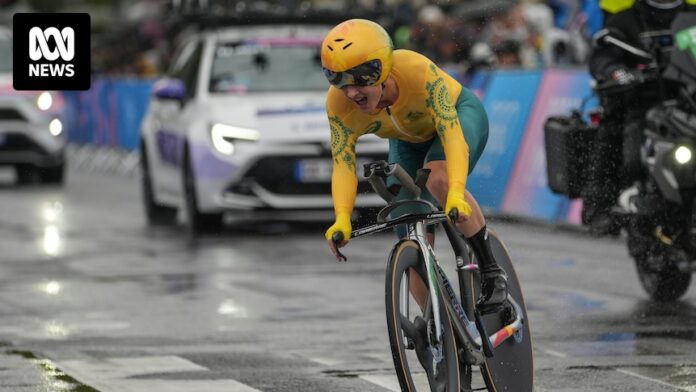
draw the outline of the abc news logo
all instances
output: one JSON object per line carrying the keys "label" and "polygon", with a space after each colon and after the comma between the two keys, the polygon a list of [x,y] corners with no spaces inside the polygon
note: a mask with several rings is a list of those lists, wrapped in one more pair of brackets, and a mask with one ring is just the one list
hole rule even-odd
{"label": "abc news logo", "polygon": [[[72,61],[74,57],[74,30],[69,27],[64,28],[60,31],[54,27],[50,27],[44,30],[38,27],[33,27],[29,32],[29,55],[32,60],[37,62],[43,59],[50,61],[55,61],[60,57],[63,61],[68,62]],[[74,77],[74,64],[68,64],[36,63],[34,64],[29,64],[29,76],[59,76]],[[49,38],[53,38],[56,44],[54,50],[51,50],[48,43]]]}
{"label": "abc news logo", "polygon": [[43,13],[20,13],[13,15],[13,85],[16,90],[88,90],[91,83],[90,48],[90,16],[85,13],[57,13],[53,14]]}

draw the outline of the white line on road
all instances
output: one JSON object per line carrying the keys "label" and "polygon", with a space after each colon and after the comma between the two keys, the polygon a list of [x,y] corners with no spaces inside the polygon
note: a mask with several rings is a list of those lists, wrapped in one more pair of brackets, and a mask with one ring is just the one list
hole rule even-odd
{"label": "white line on road", "polygon": [[686,388],[664,382],[660,380],[648,377],[631,371],[623,369],[614,369],[618,372],[627,375],[642,379],[643,380],[648,381],[664,386],[674,388],[678,390],[689,392],[696,392],[696,387],[690,387]]}
{"label": "white line on road", "polygon": [[102,392],[172,392],[195,391],[218,392],[261,392],[256,389],[231,379],[201,380],[140,379],[130,379],[134,376],[153,374],[189,372],[205,372],[210,370],[178,356],[153,356],[149,357],[135,357],[61,361],[56,363],[56,367],[75,379]]}
{"label": "white line on road", "polygon": [[397,377],[393,375],[361,375],[360,378],[371,383],[375,384],[388,390],[397,392],[401,391],[399,383]]}
{"label": "white line on road", "polygon": [[332,367],[340,364],[344,361],[338,359],[322,357],[310,357],[306,359],[308,359],[312,361],[321,365],[326,366]]}
{"label": "white line on road", "polygon": [[[388,390],[396,392],[402,391],[396,376],[392,374],[388,375],[381,375],[372,374],[368,375],[362,375],[358,377]],[[417,390],[428,390],[429,388],[428,381],[425,373],[412,373],[412,379]]]}
{"label": "white line on road", "polygon": [[60,369],[71,374],[80,374],[105,379],[124,379],[133,376],[160,373],[193,372],[207,371],[208,369],[178,356],[149,356],[143,357],[104,358],[85,360],[78,360],[64,361],[57,364]]}
{"label": "white line on road", "polygon": [[540,349],[540,351],[541,351],[552,356],[560,358],[567,358],[568,356],[568,355],[562,352],[557,351],[548,349]]}
{"label": "white line on road", "polygon": [[101,392],[188,392],[194,391],[217,392],[262,392],[246,385],[230,379],[222,380],[155,380],[150,379],[146,380],[117,380],[106,383],[102,381],[94,387]]}

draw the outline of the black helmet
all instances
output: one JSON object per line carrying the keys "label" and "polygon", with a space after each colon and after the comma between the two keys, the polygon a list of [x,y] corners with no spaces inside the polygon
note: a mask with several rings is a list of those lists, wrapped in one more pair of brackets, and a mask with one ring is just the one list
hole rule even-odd
{"label": "black helmet", "polygon": [[636,5],[637,10],[644,16],[646,22],[654,28],[660,28],[662,29],[669,28],[673,19],[679,11],[683,4],[683,0],[641,0]]}
{"label": "black helmet", "polygon": [[653,8],[661,10],[671,10],[675,9],[679,7],[683,4],[683,0],[643,0],[646,5]]}

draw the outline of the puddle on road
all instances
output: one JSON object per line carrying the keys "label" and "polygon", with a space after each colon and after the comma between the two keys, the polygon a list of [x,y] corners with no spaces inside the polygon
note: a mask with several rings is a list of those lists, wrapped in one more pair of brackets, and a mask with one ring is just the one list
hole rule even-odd
{"label": "puddle on road", "polygon": [[604,333],[581,340],[575,339],[561,343],[563,352],[573,356],[587,357],[596,356],[609,356],[613,355],[620,356],[659,356],[680,354],[679,344],[661,344],[657,339],[683,340],[692,342],[696,340],[696,330],[675,330],[658,330],[634,332],[616,332]]}
{"label": "puddle on road", "polygon": [[41,371],[43,380],[45,384],[46,390],[61,392],[99,392],[99,391],[78,381],[57,368],[51,360],[38,357],[33,352],[13,350],[5,352],[6,354],[19,356],[29,361],[37,367]]}
{"label": "puddle on road", "polygon": [[134,283],[143,287],[148,293],[167,294],[178,294],[194,292],[200,289],[200,278],[198,274],[192,273],[166,273],[162,274],[148,275],[144,274],[140,275],[132,274],[130,275],[118,274],[107,276],[99,276],[91,278],[98,283],[113,283],[117,284],[124,283]]}
{"label": "puddle on road", "polygon": [[597,300],[591,299],[586,296],[576,293],[564,293],[559,295],[560,300],[566,305],[564,309],[569,312],[578,312],[585,311],[598,310],[602,308],[604,304],[604,301]]}
{"label": "puddle on road", "polygon": [[635,334],[637,339],[653,339],[658,338],[675,339],[691,341],[696,341],[696,330],[666,330],[664,331],[655,331],[639,332]]}
{"label": "puddle on road", "polygon": [[194,292],[199,289],[199,275],[192,273],[172,273],[168,274],[163,274],[159,275],[161,286],[164,291],[169,294],[179,294],[187,292]]}

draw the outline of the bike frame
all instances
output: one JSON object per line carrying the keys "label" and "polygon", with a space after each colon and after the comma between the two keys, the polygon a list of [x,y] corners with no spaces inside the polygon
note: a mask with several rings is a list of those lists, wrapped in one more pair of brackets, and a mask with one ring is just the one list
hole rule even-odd
{"label": "bike frame", "polygon": [[[467,246],[460,240],[455,227],[449,221],[447,216],[428,201],[420,199],[421,189],[425,182],[422,178],[415,181],[396,164],[387,165],[378,169],[382,171],[375,170],[374,164],[368,176],[366,164],[366,177],[378,194],[388,202],[378,215],[378,224],[352,231],[351,238],[368,235],[387,230],[401,224],[407,224],[407,234],[405,239],[414,241],[418,244],[425,267],[429,284],[429,297],[424,314],[432,309],[435,326],[435,336],[437,343],[441,342],[442,336],[441,320],[442,316],[439,301],[435,300],[439,291],[460,341],[466,348],[467,364],[481,366],[485,360],[483,352],[484,343],[476,323],[468,318],[462,306],[464,296],[466,279],[462,279],[464,274],[474,274],[478,272],[478,266],[469,259]],[[433,224],[442,224],[456,256],[462,302],[457,298],[450,282],[438,262],[427,238],[426,227]],[[515,336],[516,340],[521,340],[520,332],[524,323],[522,309],[509,293],[507,298],[515,309],[516,317],[514,321],[487,337],[492,348],[497,347],[509,338]],[[411,200],[395,201],[392,193],[387,190],[384,180],[385,175],[395,175],[399,180],[415,197]],[[428,206],[432,212],[427,214],[408,214],[387,220],[388,213],[407,203],[415,203]],[[407,274],[400,287],[401,307],[402,314],[408,314],[409,278]],[[423,177],[427,178],[427,172]]]}

